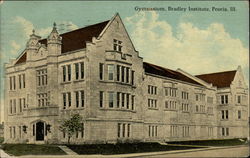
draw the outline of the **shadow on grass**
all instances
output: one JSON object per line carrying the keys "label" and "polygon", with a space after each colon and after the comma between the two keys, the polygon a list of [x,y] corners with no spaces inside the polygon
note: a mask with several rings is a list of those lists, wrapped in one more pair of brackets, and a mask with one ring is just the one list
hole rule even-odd
{"label": "shadow on grass", "polygon": [[117,144],[96,144],[72,145],[67,145],[70,149],[77,153],[82,155],[85,154],[100,154],[104,155],[121,154],[134,153],[153,152],[161,151],[180,150],[190,149],[199,148],[197,147],[178,146],[174,146],[162,145],[158,143],[127,143],[121,144],[123,143],[119,143]]}
{"label": "shadow on grass", "polygon": [[58,147],[59,146],[51,145],[44,145],[26,144],[2,144],[2,149],[7,153],[11,155],[19,156],[24,155],[64,155],[67,154]]}
{"label": "shadow on grass", "polygon": [[246,140],[248,139],[245,138],[243,139],[231,139],[215,140],[207,140],[191,141],[183,141],[169,142],[166,143],[170,144],[174,144],[189,145],[193,145],[210,146],[229,146],[242,145],[246,144]]}

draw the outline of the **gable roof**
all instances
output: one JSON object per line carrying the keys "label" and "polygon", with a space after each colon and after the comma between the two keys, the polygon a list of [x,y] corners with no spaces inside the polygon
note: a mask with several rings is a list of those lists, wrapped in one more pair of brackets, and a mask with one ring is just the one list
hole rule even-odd
{"label": "gable roof", "polygon": [[[107,24],[108,24],[109,20],[107,21],[106,21],[92,25],[82,28],[68,32],[59,35],[62,37],[62,54],[67,52],[81,49],[86,48],[86,42],[88,41],[92,41],[93,36],[94,37],[98,37]],[[26,53],[24,53],[19,59],[16,63],[16,64],[20,64],[21,63],[26,62]],[[40,43],[46,45],[47,47],[47,39],[43,39],[39,40]]]}
{"label": "gable roof", "polygon": [[236,72],[236,70],[232,70],[234,71],[229,71],[221,72],[206,74],[197,75],[195,76],[209,83],[211,83],[218,88],[230,87],[230,85],[234,79]]}
{"label": "gable roof", "polygon": [[[62,37],[62,54],[67,52],[76,50],[84,48],[86,48],[86,42],[88,41],[92,41],[92,37],[98,37],[99,35],[108,23],[109,21],[110,20],[106,21],[92,25],[82,28],[68,32],[59,35]],[[47,39],[43,39],[39,41],[41,44],[45,44],[47,47]]]}
{"label": "gable roof", "polygon": [[145,62],[143,62],[143,66],[146,73],[157,75],[170,78],[186,82],[198,85],[202,85],[201,84],[190,78],[186,76],[179,72],[169,69],[162,67],[152,64]]}

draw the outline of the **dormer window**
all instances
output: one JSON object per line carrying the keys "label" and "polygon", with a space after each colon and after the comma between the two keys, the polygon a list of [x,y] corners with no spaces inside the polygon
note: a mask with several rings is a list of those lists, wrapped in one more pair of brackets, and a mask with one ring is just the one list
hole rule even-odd
{"label": "dormer window", "polygon": [[113,42],[113,48],[116,52],[117,51],[121,52],[122,50],[122,41],[121,41],[114,39]]}

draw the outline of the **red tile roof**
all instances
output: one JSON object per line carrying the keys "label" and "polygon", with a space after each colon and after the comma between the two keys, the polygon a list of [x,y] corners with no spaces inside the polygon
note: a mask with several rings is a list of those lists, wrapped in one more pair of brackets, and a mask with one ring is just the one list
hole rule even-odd
{"label": "red tile roof", "polygon": [[148,73],[161,76],[170,78],[186,82],[194,84],[201,85],[201,84],[190,78],[186,76],[179,72],[169,69],[162,67],[152,64],[145,62],[143,62],[143,66],[146,73]]}
{"label": "red tile roof", "polygon": [[236,73],[236,70],[232,71],[220,72],[207,74],[197,75],[195,76],[205,81],[206,82],[211,83],[218,88],[230,87],[231,82],[233,81]]}
{"label": "red tile roof", "polygon": [[[61,34],[60,35],[62,38],[62,54],[67,52],[76,50],[84,48],[86,48],[86,42],[88,41],[92,41],[92,37],[98,37],[107,24],[108,24],[109,20],[107,21],[106,21],[92,25],[82,28],[72,31]],[[26,52],[17,62],[16,64],[18,64],[26,61]],[[42,44],[45,44],[47,47],[47,39],[41,39],[39,42]]]}

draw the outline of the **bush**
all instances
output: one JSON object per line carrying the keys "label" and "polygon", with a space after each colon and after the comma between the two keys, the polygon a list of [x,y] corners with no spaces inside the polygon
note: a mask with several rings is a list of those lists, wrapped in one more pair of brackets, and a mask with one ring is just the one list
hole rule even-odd
{"label": "bush", "polygon": [[0,137],[0,143],[1,145],[4,141],[4,138],[2,137]]}

